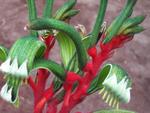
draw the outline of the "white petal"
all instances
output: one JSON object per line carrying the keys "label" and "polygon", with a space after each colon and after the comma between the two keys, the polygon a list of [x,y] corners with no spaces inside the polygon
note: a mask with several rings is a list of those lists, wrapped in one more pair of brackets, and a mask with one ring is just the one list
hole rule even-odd
{"label": "white petal", "polygon": [[16,75],[24,77],[27,77],[28,75],[27,64],[27,60],[25,60],[21,66],[19,68],[16,73]]}
{"label": "white petal", "polygon": [[10,64],[11,58],[8,58],[5,62],[1,64],[0,69],[2,72],[7,73],[10,71]]}
{"label": "white petal", "polygon": [[105,79],[104,83],[103,81],[103,85],[104,85],[110,88],[115,87],[116,87],[117,83],[117,79],[115,75],[113,75]]}
{"label": "white petal", "polygon": [[8,89],[8,85],[6,83],[2,88],[0,94],[0,95],[6,92],[7,90],[5,89]]}
{"label": "white petal", "polygon": [[105,82],[104,80],[103,85],[105,85],[105,86],[110,88],[113,92],[115,92],[117,96],[118,96],[126,103],[128,103],[130,100],[130,92],[131,88],[127,88],[128,80],[127,81],[125,76],[118,84],[117,81],[117,77],[114,75],[111,76],[105,79]]}
{"label": "white petal", "polygon": [[11,87],[8,91],[8,87],[7,82],[2,88],[0,94],[1,98],[2,98],[6,101],[12,103],[11,99],[12,97],[11,93],[12,95],[12,89]]}
{"label": "white petal", "polygon": [[10,73],[13,75],[15,75],[18,69],[18,63],[17,58],[15,58],[12,63],[10,69]]}
{"label": "white petal", "polygon": [[127,104],[130,100],[131,97],[130,94],[131,96],[130,92],[131,88],[128,88],[126,91],[126,95],[125,98],[126,96],[125,101]]}

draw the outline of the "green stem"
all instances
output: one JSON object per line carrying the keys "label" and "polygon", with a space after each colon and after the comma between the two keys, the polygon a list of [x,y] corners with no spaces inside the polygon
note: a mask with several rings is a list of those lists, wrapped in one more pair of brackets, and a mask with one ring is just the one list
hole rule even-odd
{"label": "green stem", "polygon": [[46,18],[52,17],[52,12],[54,0],[46,0],[46,1],[43,13],[43,17]]}
{"label": "green stem", "polygon": [[35,30],[39,30],[48,29],[46,30],[54,29],[59,30],[66,33],[72,40],[74,43],[77,51],[79,66],[80,69],[82,69],[85,65],[87,61],[87,56],[86,51],[82,43],[81,37],[80,35],[75,28],[66,23],[62,22],[58,20],[52,19],[38,19],[34,21],[29,25],[29,29]]}
{"label": "green stem", "polygon": [[91,46],[97,42],[98,35],[102,24],[104,19],[107,6],[108,0],[100,0],[100,4],[97,17],[96,21],[91,34],[92,34],[91,41],[91,45],[89,46]]}
{"label": "green stem", "polygon": [[[29,23],[30,22],[31,22],[36,19],[37,19],[37,13],[35,4],[35,0],[27,0],[28,12]],[[30,31],[33,36],[38,36],[38,33],[35,31]]]}
{"label": "green stem", "polygon": [[137,1],[138,0],[127,0],[127,2],[125,6],[118,17],[114,20],[107,30],[106,34],[106,38],[104,39],[103,43],[105,43],[109,42],[112,38],[113,37],[116,35],[124,22],[129,16],[133,10],[132,10],[134,6]]}

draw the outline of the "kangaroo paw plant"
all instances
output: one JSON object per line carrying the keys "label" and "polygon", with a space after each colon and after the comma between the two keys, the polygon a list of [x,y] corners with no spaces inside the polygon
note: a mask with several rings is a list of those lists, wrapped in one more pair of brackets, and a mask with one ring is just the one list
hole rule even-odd
{"label": "kangaroo paw plant", "polygon": [[[28,35],[20,38],[14,43],[10,49],[0,46],[0,59],[1,61],[0,70],[3,74],[6,81],[0,92],[1,98],[14,105],[19,107],[19,89],[22,84],[28,84],[32,88],[34,96],[34,113],[70,113],[73,108],[84,100],[85,98],[94,93],[99,93],[102,97],[102,99],[113,109],[99,110],[92,113],[134,113],[132,112],[119,109],[119,103],[128,103],[131,97],[130,92],[132,88],[132,80],[126,71],[120,66],[116,64],[108,63],[104,65],[102,64],[113,55],[115,49],[119,48],[129,41],[133,39],[134,35],[144,30],[144,28],[138,24],[141,24],[146,17],[141,15],[135,17],[131,17],[135,5],[138,0],[126,0],[126,4],[120,13],[112,22],[109,26],[106,26],[106,22],[104,22],[105,13],[107,8],[108,0],[98,0],[100,4],[95,24],[91,32],[87,34],[84,26],[79,24],[79,25],[75,27],[70,24],[70,19],[79,13],[79,10],[74,9],[77,0],[69,0],[62,5],[54,14],[52,12],[54,0],[45,0],[45,5],[42,17],[37,17],[35,2],[34,0],[27,0],[28,11],[29,15],[29,22],[24,28],[29,31]],[[58,42],[60,48],[61,64],[59,64],[49,58],[50,52],[54,46],[56,41]],[[53,73],[52,81],[49,87],[46,86],[47,81],[51,73]],[[34,69],[35,74],[31,75]]]}

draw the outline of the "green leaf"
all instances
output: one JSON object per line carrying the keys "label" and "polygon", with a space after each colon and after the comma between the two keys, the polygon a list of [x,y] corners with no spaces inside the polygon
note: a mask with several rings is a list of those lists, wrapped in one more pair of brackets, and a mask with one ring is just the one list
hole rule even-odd
{"label": "green leaf", "polygon": [[8,55],[8,51],[7,48],[6,48],[2,46],[0,46],[0,59],[1,61],[5,61]]}
{"label": "green leaf", "polygon": [[64,68],[58,64],[53,61],[49,60],[39,59],[35,61],[33,65],[33,69],[37,69],[41,68],[46,69],[52,72],[53,74],[54,72],[54,75],[60,79],[62,81],[66,80],[65,79],[65,75],[66,75]]}
{"label": "green leaf", "polygon": [[102,110],[94,112],[92,113],[134,113],[136,112],[125,110],[119,110],[121,109],[117,110],[118,109],[114,110]]}
{"label": "green leaf", "polygon": [[123,33],[124,31],[131,28],[132,27],[134,27],[143,22],[146,16],[140,15],[142,16],[137,16],[133,18],[128,18],[123,24],[118,33],[118,35]]}
{"label": "green leaf", "polygon": [[106,37],[103,41],[103,43],[106,43],[110,41],[118,32],[122,25],[128,17],[128,16],[132,14],[130,13],[134,10],[132,10],[134,6],[137,1],[138,0],[127,0],[127,2],[125,6],[121,12],[119,16],[116,17],[116,18],[108,28],[106,32]]}
{"label": "green leaf", "polygon": [[69,62],[73,56],[76,50],[75,46],[73,42],[65,33],[61,32],[59,32],[56,37],[56,38],[58,41],[60,47],[61,57],[63,63],[66,69],[67,65],[68,67]]}
{"label": "green leaf", "polygon": [[68,11],[73,8],[77,1],[78,0],[68,0],[68,1],[64,3],[62,7],[59,8],[54,16],[54,18],[58,20],[61,19],[64,14]]}

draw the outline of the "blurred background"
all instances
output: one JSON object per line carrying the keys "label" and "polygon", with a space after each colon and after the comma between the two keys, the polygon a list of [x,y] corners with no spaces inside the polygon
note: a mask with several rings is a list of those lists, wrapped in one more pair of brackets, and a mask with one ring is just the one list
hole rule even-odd
{"label": "blurred background", "polygon": [[[125,68],[129,73],[132,78],[133,82],[131,101],[128,105],[122,103],[121,108],[124,108],[135,111],[138,113],[149,113],[150,111],[150,53],[150,0],[138,0],[136,7],[135,7],[133,16],[142,14],[147,15],[147,19],[142,23],[146,30],[143,32],[135,36],[133,40],[120,49],[118,49],[114,56],[108,61],[110,62],[119,64]],[[24,26],[28,23],[27,16],[27,11],[26,0],[0,0],[0,44],[4,45],[9,48],[14,42],[18,38],[27,34],[27,32],[23,30]],[[90,31],[95,21],[99,0],[79,0],[75,8],[80,9],[80,14],[73,18],[71,22],[73,25],[82,24],[87,28],[87,31]],[[33,109],[33,97],[31,89],[27,85],[21,87],[20,94],[20,107],[16,108],[1,99],[0,100],[0,113],[32,113]],[[75,107],[71,113],[75,113],[75,111],[80,111],[84,113],[104,108],[108,108],[107,104],[102,101],[100,96],[97,91],[97,93],[92,95],[85,99],[82,103]],[[126,0],[109,0],[109,3],[106,15],[105,21],[109,24],[118,14]],[[52,52],[52,58],[60,62],[60,57],[58,53],[59,49],[57,44],[55,48]],[[44,3],[44,0],[36,0],[39,15],[41,15]],[[54,11],[61,5],[67,0],[55,0]],[[0,76],[0,88],[4,83],[3,76]]]}

